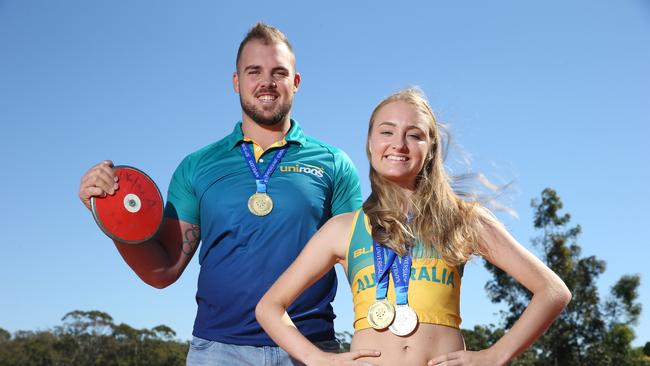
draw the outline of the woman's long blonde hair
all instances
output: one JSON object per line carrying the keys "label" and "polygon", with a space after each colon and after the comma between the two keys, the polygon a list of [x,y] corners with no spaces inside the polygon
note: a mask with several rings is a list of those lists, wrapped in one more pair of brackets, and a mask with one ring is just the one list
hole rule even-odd
{"label": "woman's long blonde hair", "polygon": [[[422,169],[416,179],[416,190],[412,195],[408,195],[396,184],[379,175],[371,163],[370,170],[370,179],[372,192],[363,205],[364,212],[368,216],[372,229],[373,240],[390,247],[400,255],[404,255],[410,246],[414,245],[415,241],[420,241],[428,252],[438,253],[449,265],[458,265],[467,261],[471,255],[483,253],[479,244],[479,231],[481,227],[482,218],[488,215],[487,211],[475,201],[464,200],[451,188],[451,180],[443,165],[443,154],[447,145],[443,147],[442,128],[438,123],[425,96],[419,89],[410,88],[398,92],[386,98],[374,109],[369,122],[368,139],[371,134],[377,113],[386,105],[396,102],[404,102],[414,107],[423,122],[429,127],[428,136],[431,143]],[[372,159],[368,143],[366,149],[369,161]],[[405,214],[405,207],[411,213],[410,221]]]}

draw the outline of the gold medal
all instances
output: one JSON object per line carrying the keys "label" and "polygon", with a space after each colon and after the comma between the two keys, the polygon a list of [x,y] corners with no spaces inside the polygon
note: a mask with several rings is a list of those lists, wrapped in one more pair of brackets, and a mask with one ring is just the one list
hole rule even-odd
{"label": "gold medal", "polygon": [[367,318],[368,322],[372,328],[379,330],[387,328],[393,321],[395,317],[395,309],[393,305],[384,299],[385,300],[378,300],[373,304],[369,308]]}
{"label": "gold medal", "polygon": [[257,192],[251,196],[248,201],[248,207],[251,213],[257,216],[263,216],[267,215],[272,211],[273,207],[273,202],[271,198],[268,194],[264,193]]}

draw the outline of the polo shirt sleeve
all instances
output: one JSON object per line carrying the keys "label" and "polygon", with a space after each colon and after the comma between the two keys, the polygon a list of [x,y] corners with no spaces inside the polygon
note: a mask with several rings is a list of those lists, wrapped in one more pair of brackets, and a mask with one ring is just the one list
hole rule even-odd
{"label": "polo shirt sleeve", "polygon": [[198,225],[200,221],[199,212],[199,203],[194,188],[193,181],[195,169],[193,160],[191,155],[183,160],[177,168],[173,175],[169,186],[167,198],[167,203],[165,207],[165,216],[171,218],[184,221],[189,223]]}
{"label": "polo shirt sleeve", "polygon": [[334,176],[334,183],[331,210],[332,216],[357,210],[362,204],[360,184],[358,174],[356,169],[350,158],[344,152],[339,150],[334,153],[334,165],[335,169]]}

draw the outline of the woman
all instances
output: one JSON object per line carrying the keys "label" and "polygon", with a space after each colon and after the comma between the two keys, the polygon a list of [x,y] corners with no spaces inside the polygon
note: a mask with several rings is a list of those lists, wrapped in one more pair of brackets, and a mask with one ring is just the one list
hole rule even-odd
{"label": "woman", "polygon": [[[372,192],[360,211],[333,217],[317,232],[297,259],[268,291],[257,306],[256,317],[268,334],[293,357],[308,365],[364,364],[385,365],[503,365],[526,349],[544,332],[572,297],[561,279],[516,241],[490,213],[476,202],[463,200],[453,192],[443,165],[441,141],[436,120],[425,97],[418,90],[408,89],[388,97],[375,108],[370,120],[367,145]],[[512,329],[489,349],[476,352],[465,351],[460,329],[459,299],[463,264],[473,255],[480,255],[512,276],[534,294],[530,303]],[[347,273],[353,296],[355,319],[350,353],[329,354],[320,350],[300,334],[285,311],[301,292],[337,263],[341,264]]]}

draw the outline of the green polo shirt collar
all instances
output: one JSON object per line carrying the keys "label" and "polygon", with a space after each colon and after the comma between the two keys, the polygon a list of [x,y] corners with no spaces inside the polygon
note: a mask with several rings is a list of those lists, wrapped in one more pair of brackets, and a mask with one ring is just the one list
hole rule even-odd
{"label": "green polo shirt collar", "polygon": [[[284,138],[288,142],[294,142],[304,146],[306,138],[302,130],[296,120],[291,119],[291,125],[290,129]],[[244,137],[241,126],[243,121],[238,121],[234,128],[232,133],[226,137],[229,146],[231,150],[236,147],[239,143],[244,141]]]}

